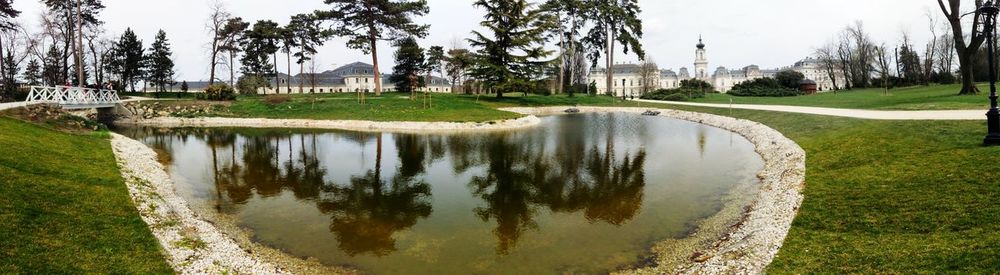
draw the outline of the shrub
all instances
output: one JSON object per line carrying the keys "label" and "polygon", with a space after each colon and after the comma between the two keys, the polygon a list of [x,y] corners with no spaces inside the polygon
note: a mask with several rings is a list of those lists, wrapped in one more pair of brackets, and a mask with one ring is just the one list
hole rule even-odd
{"label": "shrub", "polygon": [[236,88],[239,90],[240,94],[247,95],[257,95],[259,88],[267,88],[271,86],[271,84],[269,80],[261,76],[253,75],[244,75],[238,80]]}
{"label": "shrub", "polygon": [[288,95],[269,95],[265,97],[264,102],[268,104],[269,105],[276,105],[292,101],[292,97]]}
{"label": "shrub", "polygon": [[777,79],[764,77],[748,81],[735,85],[728,93],[729,95],[738,96],[778,97],[795,96],[804,95],[805,93],[798,89],[791,89],[784,86]]}
{"label": "shrub", "polygon": [[214,84],[207,87],[205,91],[204,96],[198,95],[201,97],[203,97],[199,99],[211,100],[224,101],[235,100],[236,96],[233,88],[226,84]]}
{"label": "shrub", "polygon": [[778,72],[775,76],[775,78],[780,85],[789,89],[800,89],[801,83],[805,78],[804,74],[791,70],[786,70]]}
{"label": "shrub", "polygon": [[710,91],[714,92],[714,87],[709,83],[702,80],[696,79],[688,79],[680,81],[680,89],[686,89],[699,90]]}
{"label": "shrub", "polygon": [[705,92],[699,89],[689,89],[681,88],[679,89],[662,89],[649,93],[645,94],[640,98],[645,99],[657,100],[672,101],[688,101],[694,98],[701,98],[705,97]]}

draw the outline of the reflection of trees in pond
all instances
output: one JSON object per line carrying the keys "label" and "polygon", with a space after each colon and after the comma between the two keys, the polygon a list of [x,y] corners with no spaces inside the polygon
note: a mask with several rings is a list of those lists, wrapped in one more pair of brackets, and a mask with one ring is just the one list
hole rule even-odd
{"label": "reflection of trees in pond", "polygon": [[[459,148],[467,149],[471,143],[480,147],[463,151],[474,157],[466,156],[453,157],[453,159],[484,165],[487,169],[484,175],[474,177],[471,183],[473,194],[484,201],[485,205],[474,210],[477,216],[485,221],[496,220],[498,226],[493,230],[498,240],[497,254],[508,254],[525,230],[538,228],[533,219],[537,207],[545,207],[554,212],[575,212],[582,211],[589,222],[604,222],[614,225],[621,225],[633,219],[641,207],[645,183],[644,166],[646,154],[642,148],[633,157],[626,153],[622,160],[616,160],[613,133],[609,132],[602,151],[596,145],[586,151],[586,139],[575,135],[575,131],[563,129],[562,135],[558,136],[554,152],[547,152],[544,148],[544,133],[533,134],[499,135],[487,137],[485,142],[463,142]],[[464,164],[455,167],[470,167]],[[578,127],[571,124],[564,127]]]}
{"label": "reflection of trees in pond", "polygon": [[487,222],[492,219],[496,219],[497,227],[493,230],[499,242],[496,250],[498,254],[507,254],[515,245],[524,230],[538,227],[532,219],[535,211],[529,203],[535,196],[530,180],[532,171],[525,166],[526,154],[522,150],[532,146],[521,146],[512,143],[505,137],[501,136],[488,141],[483,149],[486,155],[486,171],[485,175],[473,177],[471,184],[474,195],[481,198],[487,205],[483,207],[478,207],[474,210],[477,216]]}
{"label": "reflection of trees in pond", "polygon": [[[378,141],[375,170],[369,170],[364,176],[352,177],[350,186],[333,186],[328,193],[317,205],[323,213],[331,215],[330,230],[336,234],[341,249],[350,256],[367,253],[371,253],[377,256],[384,256],[396,251],[394,233],[409,228],[415,225],[419,219],[428,217],[433,210],[430,202],[431,188],[425,181],[418,181],[413,177],[398,173],[387,183],[381,177],[381,163],[382,139],[379,135]],[[401,149],[400,156],[404,154]],[[400,172],[405,169],[400,167]]]}
{"label": "reflection of trees in pond", "polygon": [[[320,163],[317,134],[290,135],[286,133],[251,131],[245,135],[229,130],[213,130],[206,132],[178,132],[177,136],[194,136],[204,140],[212,150],[214,179],[217,187],[220,204],[224,195],[234,205],[245,204],[254,194],[268,198],[290,190],[297,199],[315,202],[317,208],[330,217],[330,230],[337,237],[341,249],[350,255],[367,254],[385,256],[396,250],[393,234],[411,227],[432,213],[430,185],[421,179],[431,164],[447,155],[456,174],[472,171],[473,177],[469,184],[472,195],[484,202],[472,212],[485,222],[497,222],[493,232],[498,242],[496,253],[509,254],[526,231],[536,228],[535,216],[540,209],[563,213],[581,213],[589,222],[622,225],[633,219],[641,207],[645,182],[643,168],[646,157],[644,149],[616,150],[614,140],[631,136],[614,132],[613,126],[596,130],[584,120],[561,120],[554,130],[476,135],[429,136],[423,135],[392,135],[399,164],[384,176],[382,166],[382,138],[387,134],[337,133],[335,139],[357,144],[367,152],[376,151],[375,168],[352,176],[348,184],[336,184],[325,180],[327,168],[338,163]],[[150,140],[168,147],[177,137],[172,135],[149,134],[150,138],[160,136],[164,141]],[[373,140],[378,144],[374,149],[368,146]]]}

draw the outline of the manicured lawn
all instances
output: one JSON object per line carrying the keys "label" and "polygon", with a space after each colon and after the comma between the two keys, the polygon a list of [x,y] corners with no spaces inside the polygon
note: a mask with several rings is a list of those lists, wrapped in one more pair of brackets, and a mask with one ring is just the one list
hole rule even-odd
{"label": "manicured lawn", "polygon": [[[804,203],[783,247],[768,272],[781,274],[836,273],[899,273],[903,274],[955,272],[968,273],[991,273],[1000,270],[1000,171],[1000,147],[987,148],[980,146],[985,130],[985,122],[887,122],[745,110],[735,110],[733,116],[761,122],[780,131],[800,144],[807,151],[807,179]],[[729,110],[671,106],[680,109],[729,115]]]}
{"label": "manicured lawn", "polygon": [[422,97],[410,101],[407,94],[387,93],[379,97],[369,96],[365,105],[357,103],[355,94],[317,94],[315,105],[310,95],[294,95],[291,102],[276,104],[268,104],[263,97],[242,97],[231,105],[228,112],[216,114],[221,116],[302,119],[370,120],[375,121],[428,121],[473,122],[518,118],[518,114],[496,110],[476,101],[474,96],[443,94],[434,94],[432,98],[434,108],[424,108]]}
{"label": "manicured lawn", "polygon": [[925,87],[921,86],[891,89],[887,96],[882,89],[862,89],[849,91],[827,92],[815,95],[792,97],[739,97],[722,94],[710,94],[705,98],[693,100],[692,102],[707,103],[725,103],[746,104],[783,105],[862,109],[895,110],[941,110],[964,109],[979,109],[986,110],[988,106],[988,87],[980,85],[982,94],[973,96],[957,96],[961,85],[934,85]]}
{"label": "manicured lawn", "polygon": [[63,133],[0,116],[0,241],[0,273],[53,274],[76,273],[110,273],[114,274],[167,273],[174,272],[166,262],[158,244],[137,212],[120,175],[108,140],[96,135],[76,135]]}

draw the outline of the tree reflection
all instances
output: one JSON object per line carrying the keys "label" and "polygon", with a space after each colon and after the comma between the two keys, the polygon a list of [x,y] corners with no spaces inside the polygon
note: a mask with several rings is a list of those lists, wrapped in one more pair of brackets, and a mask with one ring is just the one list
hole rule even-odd
{"label": "tree reflection", "polygon": [[[330,219],[329,229],[338,241],[340,249],[352,256],[366,254],[385,256],[397,251],[394,234],[412,227],[432,214],[431,187],[424,179],[430,166],[447,155],[454,175],[472,173],[468,186],[472,195],[482,202],[471,213],[484,222],[495,223],[492,232],[497,241],[496,254],[509,254],[526,232],[540,227],[535,220],[540,210],[561,213],[578,213],[591,223],[603,223],[620,226],[634,219],[641,209],[644,193],[646,152],[642,147],[615,149],[615,139],[634,141],[633,135],[615,132],[616,121],[569,119],[560,121],[553,130],[487,134],[434,136],[420,135],[356,133],[331,133],[335,138],[317,140],[320,134],[289,134],[285,132],[256,131],[207,130],[166,134],[156,132],[142,133],[149,144],[171,152],[173,144],[191,136],[201,139],[211,150],[213,180],[216,186],[219,212],[225,200],[235,205],[244,205],[255,196],[274,197],[289,191],[298,200],[311,202]],[[368,155],[375,140],[375,167],[352,171],[347,184],[327,181],[328,171],[343,163],[325,163],[320,159],[324,151],[317,145],[356,146]],[[393,137],[389,146],[395,146],[397,166],[383,171],[383,137]],[[605,123],[598,127],[590,123]]]}
{"label": "tree reflection", "polygon": [[319,204],[319,208],[323,213],[331,215],[331,223],[330,230],[335,233],[341,249],[350,256],[366,253],[370,253],[379,256],[385,256],[396,251],[394,233],[409,228],[415,225],[419,219],[428,217],[433,210],[430,202],[431,192],[430,186],[425,181],[418,181],[410,176],[405,176],[402,170],[388,183],[382,178],[381,171],[382,139],[379,135],[377,144],[376,168],[359,177],[352,177],[350,186],[334,186]]}

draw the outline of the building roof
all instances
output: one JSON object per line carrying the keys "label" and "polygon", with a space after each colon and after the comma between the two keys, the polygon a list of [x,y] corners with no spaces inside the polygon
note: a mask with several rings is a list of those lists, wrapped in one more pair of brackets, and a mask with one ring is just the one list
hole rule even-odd
{"label": "building roof", "polygon": [[[351,77],[373,77],[374,73],[374,66],[361,62],[355,62],[330,70],[319,73],[302,73],[290,77],[284,73],[277,73],[278,78],[283,81],[290,79],[293,86],[298,84],[300,80],[310,86],[314,79],[317,86],[331,86],[346,85],[346,78]],[[189,81],[189,90],[204,90],[208,85],[208,81]],[[431,85],[450,85],[450,81],[444,78],[432,76]],[[390,83],[389,78],[391,73],[387,74],[382,74],[383,83]],[[269,82],[275,86],[275,77],[268,77]],[[217,82],[218,83],[228,83],[226,82]],[[287,84],[282,83],[283,86]]]}

